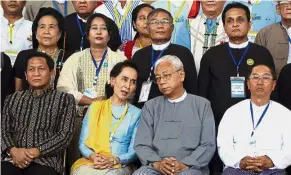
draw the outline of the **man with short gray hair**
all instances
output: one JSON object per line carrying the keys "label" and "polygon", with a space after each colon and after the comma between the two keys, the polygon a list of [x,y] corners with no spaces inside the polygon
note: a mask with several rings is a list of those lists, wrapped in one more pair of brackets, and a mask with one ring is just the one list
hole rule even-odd
{"label": "man with short gray hair", "polygon": [[178,175],[192,174],[190,175],[201,175],[208,174],[208,164],[214,154],[215,148],[215,129],[213,113],[209,101],[203,98],[187,93],[183,86],[183,82],[185,78],[184,66],[178,57],[170,55],[166,55],[156,62],[154,71],[155,77],[154,82],[158,84],[159,89],[164,96],[157,97],[145,103],[142,112],[142,116],[136,136],[134,148],[143,166],[133,174],[136,175],[160,175],[158,174],[169,175],[173,174]]}

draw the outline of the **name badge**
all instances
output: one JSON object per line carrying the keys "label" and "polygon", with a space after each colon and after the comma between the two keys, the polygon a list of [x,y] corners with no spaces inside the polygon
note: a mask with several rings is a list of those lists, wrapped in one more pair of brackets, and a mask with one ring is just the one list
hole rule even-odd
{"label": "name badge", "polygon": [[97,98],[97,94],[94,88],[89,88],[85,90],[84,95],[90,98]]}
{"label": "name badge", "polygon": [[146,102],[148,99],[152,83],[152,81],[147,81],[142,84],[141,92],[139,97],[139,101],[137,102]]}
{"label": "name badge", "polygon": [[253,155],[255,157],[257,156],[256,152],[257,154],[256,147],[256,140],[255,139],[251,139],[249,143],[249,147],[251,152],[250,151],[251,155]]}
{"label": "name badge", "polygon": [[244,98],[246,97],[245,90],[245,77],[230,77],[231,85],[231,98]]}

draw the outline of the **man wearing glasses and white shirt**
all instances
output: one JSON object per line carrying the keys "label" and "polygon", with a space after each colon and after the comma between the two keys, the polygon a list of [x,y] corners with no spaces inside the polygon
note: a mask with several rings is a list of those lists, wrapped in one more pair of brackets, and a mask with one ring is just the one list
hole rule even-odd
{"label": "man wearing glasses and white shirt", "polygon": [[254,175],[258,173],[265,175],[285,175],[285,168],[291,164],[291,137],[290,133],[291,117],[291,111],[274,101],[270,100],[270,96],[276,85],[276,74],[272,69],[265,65],[258,65],[253,67],[247,81],[248,88],[251,93],[251,98],[240,102],[228,109],[225,113],[220,123],[218,130],[217,142],[219,155],[226,167],[225,168],[222,175]]}

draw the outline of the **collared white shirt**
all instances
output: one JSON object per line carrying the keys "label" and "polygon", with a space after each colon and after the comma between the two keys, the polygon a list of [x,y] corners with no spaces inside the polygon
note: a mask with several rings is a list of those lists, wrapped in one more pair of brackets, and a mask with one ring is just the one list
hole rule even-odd
{"label": "collared white shirt", "polygon": [[63,4],[66,0],[58,0],[56,1],[60,4]]}
{"label": "collared white shirt", "polygon": [[157,51],[159,50],[163,50],[169,46],[171,42],[172,41],[167,41],[169,42],[160,45],[152,44],[153,49]]}
{"label": "collared white shirt", "polygon": [[88,21],[82,18],[77,14],[78,20],[79,18],[82,22],[86,23]]}
{"label": "collared white shirt", "polygon": [[240,44],[236,44],[229,42],[229,44],[230,48],[239,49],[247,47],[247,46],[249,42],[250,41],[246,41],[246,42]]}
{"label": "collared white shirt", "polygon": [[17,56],[17,55],[20,51],[28,49],[32,47],[32,42],[27,39],[32,35],[31,27],[32,29],[32,22],[24,19],[25,18],[22,18],[16,21],[12,29],[12,43],[10,43],[10,29],[8,20],[3,16],[1,16],[1,52],[5,52],[10,58],[13,66]]}
{"label": "collared white shirt", "polygon": [[[284,169],[291,164],[291,111],[275,101],[270,101],[269,107],[264,117],[261,122],[254,131],[252,138],[251,135],[253,128],[250,109],[250,100],[246,99],[229,108],[225,113],[219,125],[217,139],[218,151],[221,159],[226,166],[237,168],[237,165],[243,157],[248,156],[254,157],[267,155],[273,162],[276,167],[273,168]],[[264,110],[266,105],[259,107],[253,104],[254,118],[255,122],[253,123],[256,125]]]}
{"label": "collared white shirt", "polygon": [[167,100],[171,103],[178,103],[184,100],[187,96],[187,93],[185,89],[184,92],[182,96],[178,98],[173,100],[169,99]]}

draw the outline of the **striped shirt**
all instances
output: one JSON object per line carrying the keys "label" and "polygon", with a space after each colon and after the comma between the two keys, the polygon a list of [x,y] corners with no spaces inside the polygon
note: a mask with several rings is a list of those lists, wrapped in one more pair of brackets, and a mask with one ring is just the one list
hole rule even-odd
{"label": "striped shirt", "polygon": [[2,155],[7,148],[15,147],[20,148],[39,148],[40,152],[40,156],[33,162],[50,167],[54,169],[60,174],[63,170],[62,164],[63,158],[63,152],[69,144],[73,136],[76,111],[75,106],[74,97],[66,93],[60,92],[49,88],[49,89],[43,91],[40,95],[36,95],[33,89],[25,91],[16,92],[6,98],[2,112],[1,121],[1,149]]}

